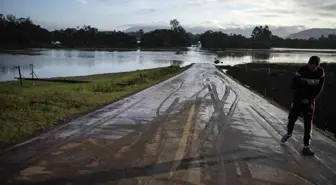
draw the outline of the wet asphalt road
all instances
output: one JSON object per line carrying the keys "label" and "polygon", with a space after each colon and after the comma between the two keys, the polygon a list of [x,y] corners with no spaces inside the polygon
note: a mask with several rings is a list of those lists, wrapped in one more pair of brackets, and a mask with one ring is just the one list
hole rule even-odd
{"label": "wet asphalt road", "polygon": [[219,71],[212,64],[196,64],[187,71],[173,78],[134,95],[100,109],[31,140],[16,146],[0,154],[0,184],[21,184],[38,185],[42,184],[73,185],[109,185],[113,184],[124,185],[203,185],[221,184],[244,185],[248,184],[259,185],[313,184],[336,185],[336,143],[317,132],[313,133],[312,147],[316,152],[316,157],[304,157],[300,155],[303,135],[303,124],[299,121],[295,128],[295,135],[285,144],[280,144],[280,138],[285,132],[287,117],[287,113],[269,103],[259,96],[240,85]]}

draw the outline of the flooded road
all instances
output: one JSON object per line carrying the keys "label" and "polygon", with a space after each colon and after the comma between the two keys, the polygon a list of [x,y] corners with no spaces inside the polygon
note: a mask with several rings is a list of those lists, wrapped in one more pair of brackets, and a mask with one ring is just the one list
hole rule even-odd
{"label": "flooded road", "polygon": [[106,73],[122,72],[127,71],[132,71],[140,69],[145,69],[168,66],[172,64],[178,64],[185,66],[194,63],[213,63],[216,56],[224,65],[233,65],[242,63],[257,62],[268,62],[272,63],[281,62],[294,62],[306,63],[311,55],[316,55],[320,56],[323,62],[336,62],[336,50],[317,50],[297,49],[277,48],[270,50],[239,50],[239,49],[223,52],[218,55],[206,51],[202,51],[197,48],[189,48],[189,51],[183,54],[177,54],[173,51],[167,52],[159,51],[126,51],[120,52],[98,51],[61,50],[32,50],[19,52],[16,54],[0,53],[0,81],[14,80],[14,76],[19,76],[15,66],[20,65],[24,77],[30,77],[31,68],[29,64],[33,64],[36,75],[41,78],[67,76],[77,76]]}
{"label": "flooded road", "polygon": [[302,148],[303,124],[299,121],[295,128],[295,133],[288,143],[281,145],[280,138],[285,132],[287,117],[287,113],[271,104],[259,96],[234,81],[216,69],[212,64],[194,64],[189,70],[164,82],[70,122],[40,136],[0,153],[0,184],[59,185],[109,185],[113,184],[124,185],[170,185],[174,184],[189,185],[240,184],[269,185],[303,184],[308,185],[312,184],[331,185],[336,182],[336,143],[317,132],[313,133],[312,147],[316,153],[316,157],[303,157],[300,153]]}

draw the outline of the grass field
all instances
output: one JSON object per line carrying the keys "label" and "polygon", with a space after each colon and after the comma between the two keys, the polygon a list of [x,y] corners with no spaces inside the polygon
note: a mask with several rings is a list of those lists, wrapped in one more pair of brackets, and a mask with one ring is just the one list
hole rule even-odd
{"label": "grass field", "polygon": [[[0,82],[0,149],[4,148],[38,134],[48,129],[52,128],[52,126],[66,122],[73,118],[112,102],[116,100],[153,85],[161,81],[169,78],[187,69],[189,66],[181,68],[177,66],[170,66],[170,67],[120,73],[94,75],[88,76],[72,77],[67,79],[92,80],[92,83],[80,84],[72,84],[49,82],[36,81],[34,87],[31,81],[24,81],[24,87],[20,87],[19,81],[4,82]],[[123,86],[119,86],[115,84],[119,82],[123,82],[133,85]]]}

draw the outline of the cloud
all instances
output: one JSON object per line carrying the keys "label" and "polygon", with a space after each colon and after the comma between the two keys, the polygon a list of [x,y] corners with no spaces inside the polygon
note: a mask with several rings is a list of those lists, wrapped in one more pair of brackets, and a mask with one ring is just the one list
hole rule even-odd
{"label": "cloud", "polygon": [[325,0],[321,1],[311,0],[293,0],[296,4],[298,8],[302,8],[298,10],[301,12],[304,12],[308,14],[308,15],[311,14],[325,16],[323,15],[332,16],[336,19],[336,1],[334,0]]}
{"label": "cloud", "polygon": [[278,14],[295,14],[299,13],[300,14],[304,13],[313,14],[317,14],[320,12],[328,12],[331,14],[336,12],[336,0],[323,0],[318,2],[315,0],[284,0],[280,1],[276,0],[254,0],[253,2],[249,0],[192,0],[188,0],[189,2],[193,2],[197,4],[206,5],[210,4],[223,5],[234,5],[238,10],[240,6],[241,7],[250,7],[250,9],[246,8],[248,11],[252,10],[259,11],[263,11],[270,12]]}
{"label": "cloud", "polygon": [[281,15],[277,14],[271,14],[265,13],[267,14],[262,14],[263,16],[268,17],[273,17],[271,18],[276,17],[281,17]]}
{"label": "cloud", "polygon": [[87,2],[87,0],[75,0],[83,4],[86,4]]}
{"label": "cloud", "polygon": [[[276,0],[254,0],[253,2],[249,0],[173,0],[169,1],[165,0],[143,0],[141,1],[129,0],[119,1],[118,2],[127,2],[128,6],[127,11],[111,11],[114,16],[130,17],[137,22],[140,20],[148,20],[148,22],[157,21],[159,20],[166,21],[173,18],[177,18],[182,24],[189,25],[199,24],[201,21],[205,26],[224,27],[233,22],[242,26],[258,24],[267,24],[271,23],[279,25],[288,26],[297,25],[303,23],[311,27],[321,26],[326,27],[328,23],[336,24],[336,0],[325,0],[321,3],[316,3],[316,0],[284,0],[280,1]],[[308,23],[313,19],[315,20],[312,24]],[[111,0],[108,2],[117,2]],[[322,17],[326,18],[325,21]]]}
{"label": "cloud", "polygon": [[[333,0],[327,0],[319,1],[317,4],[316,0],[293,0],[296,4],[302,7],[310,8],[315,9],[324,9],[328,6],[334,6],[335,9],[336,2]],[[329,9],[328,7],[327,9]]]}
{"label": "cloud", "polygon": [[312,22],[318,21],[321,19],[315,18],[311,18],[308,20],[314,21]]}
{"label": "cloud", "polygon": [[[271,24],[275,26],[289,27],[297,25],[303,25],[308,28],[329,28],[336,27],[336,0],[322,0],[318,2],[315,0],[236,0],[71,0],[81,6],[67,6],[66,2],[56,4],[62,8],[62,14],[57,14],[56,8],[46,1],[39,6],[46,6],[38,10],[46,10],[41,19],[41,13],[35,16],[36,20],[42,20],[59,25],[70,24],[74,26],[78,25],[89,24],[98,27],[99,29],[112,30],[130,24],[147,24],[151,25],[155,22],[164,22],[164,25],[169,25],[169,20],[177,18],[184,27],[195,27],[195,26],[216,28],[220,29],[253,27],[255,25],[260,25]],[[28,16],[36,13],[37,9],[31,8],[30,13],[26,10]],[[16,12],[22,12],[21,9]],[[8,2],[13,0],[7,0]]]}

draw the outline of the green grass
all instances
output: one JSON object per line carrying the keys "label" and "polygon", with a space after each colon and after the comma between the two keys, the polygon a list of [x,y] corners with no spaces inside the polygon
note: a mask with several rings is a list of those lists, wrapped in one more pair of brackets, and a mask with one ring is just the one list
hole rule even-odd
{"label": "green grass", "polygon": [[[161,81],[169,78],[181,72],[190,66],[181,68],[177,66],[170,66],[170,67],[120,73],[73,77],[68,79],[92,80],[92,83],[80,84],[72,84],[49,82],[36,81],[33,87],[31,81],[24,81],[24,87],[20,87],[20,83],[16,81],[6,82],[0,82],[0,149],[11,145],[33,136],[37,135],[43,131],[49,129],[58,124],[66,122],[73,118],[98,108],[109,103],[143,89],[151,86]],[[115,84],[119,82],[131,82],[133,85],[122,87]]]}

